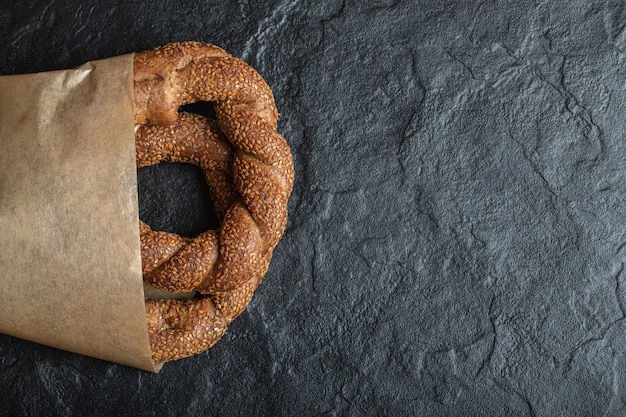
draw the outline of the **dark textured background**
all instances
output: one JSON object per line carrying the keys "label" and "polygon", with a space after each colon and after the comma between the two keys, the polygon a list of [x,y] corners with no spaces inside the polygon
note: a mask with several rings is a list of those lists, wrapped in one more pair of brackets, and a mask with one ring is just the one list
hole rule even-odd
{"label": "dark textured background", "polygon": [[[323,1],[237,1],[233,2],[48,0],[0,5],[0,70],[3,75],[74,67],[86,61],[151,48],[164,42],[192,39],[214,43],[253,65],[273,88],[281,115],[279,128],[295,152],[296,178],[286,234],[276,250],[268,275],[248,308],[213,349],[195,357],[167,365],[156,375],[0,335],[0,415],[427,416],[626,416],[626,142],[626,10],[620,1]],[[139,172],[141,216],[153,226],[191,235],[212,226],[206,190],[196,170],[183,166],[165,166]]]}

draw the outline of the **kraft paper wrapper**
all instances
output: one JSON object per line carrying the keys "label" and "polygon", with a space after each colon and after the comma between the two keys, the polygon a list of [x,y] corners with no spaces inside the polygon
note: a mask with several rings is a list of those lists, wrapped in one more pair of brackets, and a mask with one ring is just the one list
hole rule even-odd
{"label": "kraft paper wrapper", "polygon": [[140,255],[133,110],[133,55],[122,56],[87,63],[76,69],[0,77],[0,291],[0,332],[54,347],[155,372],[160,368],[152,365],[147,330]]}

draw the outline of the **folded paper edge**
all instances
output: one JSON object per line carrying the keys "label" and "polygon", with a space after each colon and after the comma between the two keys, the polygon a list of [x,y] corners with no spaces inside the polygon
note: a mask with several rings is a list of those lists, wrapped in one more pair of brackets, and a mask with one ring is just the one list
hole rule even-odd
{"label": "folded paper edge", "polygon": [[[123,208],[127,224],[131,215],[135,226],[132,230],[128,228],[130,236],[124,236],[123,243],[112,242],[114,247],[117,243],[124,249],[135,251],[130,257],[138,257],[133,262],[134,266],[127,268],[128,275],[132,277],[132,283],[124,282],[127,278],[122,276],[109,287],[105,285],[100,288],[94,284],[90,289],[89,296],[97,297],[98,291],[102,291],[102,297],[115,301],[115,297],[133,297],[133,316],[141,315],[132,319],[134,323],[133,328],[136,328],[135,342],[130,343],[135,348],[127,349],[116,346],[116,342],[112,342],[110,350],[102,352],[103,346],[97,346],[92,349],[82,345],[73,346],[71,342],[62,338],[55,339],[56,335],[46,340],[45,331],[40,332],[36,322],[34,328],[30,329],[18,328],[28,322],[28,318],[12,319],[24,315],[19,309],[19,301],[26,296],[22,294],[13,305],[7,307],[5,302],[11,298],[10,294],[0,295],[0,303],[5,304],[4,311],[0,306],[0,311],[5,318],[4,323],[0,317],[0,330],[4,333],[61,349],[145,370],[151,372],[158,372],[163,364],[152,364],[147,322],[145,311],[145,297],[141,272],[141,266],[137,186],[134,137],[133,78],[133,60],[134,54],[127,54],[101,60],[89,61],[77,68],[73,69],[31,74],[2,76],[1,78],[5,85],[12,86],[12,96],[5,96],[9,107],[15,99],[15,90],[20,91],[14,84],[23,81],[28,81],[36,79],[40,82],[48,76],[53,78],[52,85],[43,84],[47,95],[45,100],[41,99],[41,91],[32,94],[39,94],[40,100],[36,103],[29,103],[34,106],[44,106],[49,105],[45,112],[34,111],[34,113],[49,114],[56,116],[66,112],[64,106],[71,110],[72,101],[80,101],[71,96],[63,97],[63,101],[50,104],[55,98],[58,89],[69,94],[78,94],[81,99],[85,99],[85,94],[95,94],[99,91],[108,86],[107,82],[116,80],[114,74],[123,75],[121,90],[116,92],[116,96],[108,103],[103,104],[118,108],[111,110],[113,115],[117,111],[124,109],[130,114],[122,115],[120,119],[112,117],[109,124],[123,123],[124,127],[116,126],[109,126],[101,120],[93,121],[97,126],[106,141],[113,132],[123,131],[124,137],[120,139],[124,145],[125,151],[122,172],[117,174],[129,182],[124,182],[131,189],[121,190],[126,204],[132,199],[132,204]],[[40,302],[48,308],[53,308],[55,312],[69,312],[66,314],[76,314],[72,309],[67,300],[55,300],[54,291],[44,294],[37,288],[25,287],[49,299],[48,303]],[[48,271],[46,265],[42,265],[42,276],[27,284],[41,284],[41,288],[48,289],[51,284],[47,281],[50,277],[45,275]],[[0,221],[9,210],[3,210],[3,205],[7,200],[6,186],[0,197]],[[97,184],[105,190],[119,188],[120,184],[115,183],[120,179],[114,176],[110,180],[110,184]],[[57,132],[53,119],[46,119],[45,130],[47,136],[51,132]],[[70,146],[68,153],[70,154],[79,152],[81,147],[85,146],[84,142],[79,142],[74,147]],[[27,315],[31,315],[33,321],[39,320],[44,313],[30,310]],[[3,229],[12,221],[8,220],[0,224],[0,231],[7,236],[12,236]],[[121,291],[116,292],[119,285],[122,289],[128,286],[134,288],[131,295]],[[5,129],[0,145],[0,149],[4,149],[3,145],[10,141],[7,137]],[[95,96],[83,101],[90,103],[92,101],[99,103],[101,96]],[[86,326],[83,322],[77,328],[89,328],[98,327],[97,322]],[[61,166],[72,166],[63,159],[56,165]],[[98,115],[110,115],[106,110],[98,109]],[[5,287],[10,287],[10,277],[5,276]],[[71,287],[73,283],[64,282],[59,280],[58,284]],[[125,316],[118,311],[111,315],[117,318]],[[21,193],[30,198],[28,192],[17,190],[17,196]],[[67,323],[74,323],[75,318],[65,317]],[[27,263],[18,261],[13,264],[22,267]],[[20,270],[18,276],[22,277],[29,272]],[[17,253],[13,258],[26,257],[26,255]],[[91,159],[87,158],[83,163],[88,167]],[[55,143],[45,136],[46,143]],[[107,144],[100,143],[102,149],[106,149]],[[107,323],[108,327],[113,329],[117,326]],[[114,152],[106,155],[120,157]],[[115,103],[115,99],[123,100],[123,103]],[[100,264],[93,269],[97,270],[103,266]],[[63,210],[53,210],[56,215]],[[23,202],[23,198],[17,205],[21,207]],[[26,137],[32,138],[30,130]],[[41,169],[34,162],[35,169]],[[17,310],[7,311],[8,307]],[[16,127],[13,119],[11,126]],[[73,119],[72,123],[81,123]],[[0,163],[6,161],[0,157]],[[9,208],[15,210],[15,204]],[[80,286],[80,282],[76,281],[76,286]],[[67,229],[62,232],[70,234]],[[92,246],[100,246],[99,242]],[[81,259],[74,263],[80,264]],[[105,270],[103,276],[108,276]],[[89,300],[84,304],[89,306]],[[106,95],[111,92],[105,90]],[[35,198],[34,201],[43,201]],[[118,324],[123,327],[123,322]],[[102,76],[102,80],[96,78]],[[75,172],[71,168],[69,172]],[[142,308],[138,308],[140,302]],[[7,260],[9,255],[4,256]],[[31,84],[29,81],[24,84]],[[93,250],[98,251],[99,247]],[[108,73],[103,75],[103,71]],[[66,279],[63,275],[61,278]]]}

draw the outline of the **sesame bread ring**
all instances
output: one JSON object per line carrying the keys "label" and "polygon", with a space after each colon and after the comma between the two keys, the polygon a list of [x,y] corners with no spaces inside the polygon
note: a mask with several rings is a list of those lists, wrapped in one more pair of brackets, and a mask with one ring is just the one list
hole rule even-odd
{"label": "sesame bread ring", "polygon": [[[221,225],[219,229],[205,232],[192,239],[152,229],[144,223],[140,224],[141,248],[144,279],[149,285],[174,293],[195,290],[199,295],[194,298],[181,300],[146,300],[148,328],[154,363],[159,363],[189,356],[206,350],[223,335],[227,325],[244,310],[267,270],[274,249],[283,235],[287,220],[287,203],[293,186],[294,170],[291,152],[284,138],[276,131],[278,115],[271,90],[259,74],[244,62],[235,58],[216,46],[194,42],[172,43],[149,51],[134,54],[134,93],[136,133],[137,165],[141,167],[163,162],[188,162],[203,168]],[[211,101],[214,105],[217,122],[178,111],[179,106],[197,101]]]}

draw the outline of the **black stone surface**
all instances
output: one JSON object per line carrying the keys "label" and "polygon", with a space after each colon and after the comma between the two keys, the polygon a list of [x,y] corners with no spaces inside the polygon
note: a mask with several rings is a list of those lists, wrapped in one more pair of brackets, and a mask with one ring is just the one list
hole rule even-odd
{"label": "black stone surface", "polygon": [[[626,9],[620,1],[326,1],[237,1],[231,2],[46,0],[42,2],[2,2],[0,9],[0,73],[9,74],[68,68],[92,60],[150,48],[167,42],[190,39],[215,43],[254,66],[272,86],[281,115],[279,128],[295,152],[296,180],[286,234],[275,253],[270,270],[246,312],[232,324],[225,337],[207,353],[168,365],[157,375],[0,335],[0,416],[78,415],[363,416],[626,416],[626,122]],[[140,171],[141,215],[153,225],[192,235],[212,225],[205,187],[193,168],[174,166]]]}

